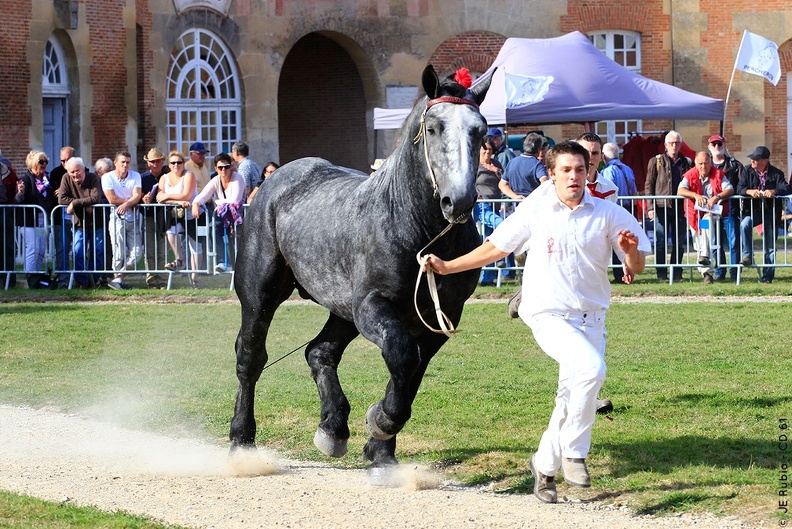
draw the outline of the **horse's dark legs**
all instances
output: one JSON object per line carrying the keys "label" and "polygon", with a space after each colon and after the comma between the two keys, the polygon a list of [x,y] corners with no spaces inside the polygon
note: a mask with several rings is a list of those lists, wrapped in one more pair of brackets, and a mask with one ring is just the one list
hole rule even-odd
{"label": "horse's dark legs", "polygon": [[429,361],[445,340],[431,337],[422,341],[421,347],[398,318],[389,301],[376,294],[370,294],[356,309],[355,316],[358,327],[364,336],[379,346],[391,376],[383,399],[370,407],[366,416],[366,425],[372,437],[364,450],[364,455],[377,466],[395,463],[395,435],[399,432],[410,417],[412,404]]}
{"label": "horse's dark legs", "polygon": [[[231,450],[241,447],[253,447],[255,443],[256,426],[254,411],[255,386],[268,359],[266,348],[266,338],[275,310],[290,294],[294,287],[293,279],[287,267],[271,263],[270,268],[264,267],[269,273],[259,272],[253,268],[246,268],[241,276],[237,276],[236,285],[242,307],[242,320],[235,346],[237,360],[236,372],[239,383],[230,431]],[[237,262],[237,270],[251,265],[240,258]]]}
{"label": "horse's dark legs", "polygon": [[[429,362],[446,340],[445,336],[433,335],[420,342],[419,351],[420,359],[406,390],[408,399],[411,406],[416,396]],[[371,462],[373,467],[378,467],[398,463],[395,456],[396,438],[395,435],[389,439],[379,439],[372,436],[364,446],[364,457]],[[386,393],[386,401],[393,384],[389,383]],[[376,403],[370,410],[376,409]]]}
{"label": "horse's dark legs", "polygon": [[342,319],[331,313],[329,318],[319,335],[310,342],[305,353],[306,359],[311,369],[311,374],[317,386],[321,403],[321,420],[313,442],[320,451],[331,457],[341,457],[347,452],[347,441],[350,435],[348,424],[350,405],[341,387],[337,374],[337,368],[346,347],[359,333],[354,323]]}

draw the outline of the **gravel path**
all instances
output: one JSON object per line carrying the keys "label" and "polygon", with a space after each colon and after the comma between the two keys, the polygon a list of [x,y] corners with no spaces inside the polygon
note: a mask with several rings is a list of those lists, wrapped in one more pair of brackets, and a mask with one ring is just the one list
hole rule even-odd
{"label": "gravel path", "polygon": [[735,519],[686,515],[667,518],[636,517],[624,508],[606,506],[597,501],[568,500],[556,505],[541,504],[532,495],[496,494],[484,488],[466,488],[443,480],[429,470],[403,465],[397,477],[403,484],[397,488],[381,488],[368,486],[365,471],[336,469],[322,463],[285,460],[263,451],[232,462],[225,447],[191,439],[177,439],[126,429],[78,416],[0,405],[0,488],[55,501],[90,506],[109,511],[120,510],[153,518],[162,522],[198,528],[235,529],[274,528],[318,529],[355,528],[409,529],[524,528],[656,529],[701,528],[733,529],[750,527]]}

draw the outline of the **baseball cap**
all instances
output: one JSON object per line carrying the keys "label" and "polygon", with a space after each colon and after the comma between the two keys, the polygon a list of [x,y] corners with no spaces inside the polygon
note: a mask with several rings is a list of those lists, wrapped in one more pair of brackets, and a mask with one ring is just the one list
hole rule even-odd
{"label": "baseball cap", "polygon": [[490,128],[487,132],[488,137],[489,136],[494,136],[499,137],[503,135],[501,129],[497,128]]}
{"label": "baseball cap", "polygon": [[749,158],[753,160],[764,159],[770,159],[770,153],[769,149],[765,146],[757,146],[752,153],[748,155],[748,159]]}
{"label": "baseball cap", "polygon": [[165,156],[162,152],[155,148],[151,148],[148,152],[144,159],[145,161],[150,162],[160,160],[164,160]]}
{"label": "baseball cap", "polygon": [[189,151],[193,152],[191,151],[202,153],[206,153],[208,152],[206,148],[203,143],[199,142],[195,142],[189,146]]}
{"label": "baseball cap", "polygon": [[709,143],[718,142],[725,143],[723,136],[717,134],[709,137],[708,142]]}

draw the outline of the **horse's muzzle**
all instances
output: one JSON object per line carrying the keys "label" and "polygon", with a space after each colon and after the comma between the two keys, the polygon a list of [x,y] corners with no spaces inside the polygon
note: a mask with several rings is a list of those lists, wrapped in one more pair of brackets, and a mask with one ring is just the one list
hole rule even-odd
{"label": "horse's muzzle", "polygon": [[475,199],[471,201],[467,200],[454,201],[447,197],[443,197],[441,200],[441,208],[444,216],[449,223],[465,223],[469,218],[475,205]]}

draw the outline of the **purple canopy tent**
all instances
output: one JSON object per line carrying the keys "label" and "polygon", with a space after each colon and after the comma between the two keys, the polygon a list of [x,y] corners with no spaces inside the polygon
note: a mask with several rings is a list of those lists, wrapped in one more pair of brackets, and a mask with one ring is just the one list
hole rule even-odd
{"label": "purple canopy tent", "polygon": [[617,64],[596,47],[581,32],[574,32],[556,38],[544,39],[530,39],[512,38],[507,39],[487,73],[496,68],[489,91],[480,109],[490,124],[544,124],[596,122],[606,120],[669,119],[706,120],[721,120],[723,113],[723,101],[695,94],[676,87],[646,78]]}
{"label": "purple canopy tent", "polygon": [[[723,100],[710,98],[643,77],[617,64],[598,49],[581,32],[574,32],[556,38],[542,39],[509,38],[505,42],[488,72],[496,68],[491,86],[480,109],[490,125],[585,123],[606,120],[672,119],[701,120],[720,120],[723,115]],[[410,109],[374,109],[374,129],[398,128]],[[507,86],[511,93],[507,99]]]}

